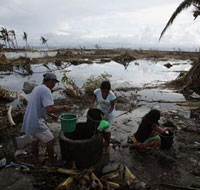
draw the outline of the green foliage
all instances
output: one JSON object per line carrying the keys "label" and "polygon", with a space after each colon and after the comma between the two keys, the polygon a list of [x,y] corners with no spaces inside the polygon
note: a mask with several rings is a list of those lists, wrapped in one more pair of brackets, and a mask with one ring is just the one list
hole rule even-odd
{"label": "green foliage", "polygon": [[92,95],[94,90],[97,88],[100,88],[102,82],[106,80],[110,80],[108,79],[112,77],[113,76],[105,72],[104,73],[96,77],[93,75],[90,76],[86,81],[83,86],[84,91],[85,89],[85,94],[90,95]]}
{"label": "green foliage", "polygon": [[78,88],[74,81],[65,74],[67,73],[64,73],[62,79],[61,80],[66,88],[78,89],[76,88]]}

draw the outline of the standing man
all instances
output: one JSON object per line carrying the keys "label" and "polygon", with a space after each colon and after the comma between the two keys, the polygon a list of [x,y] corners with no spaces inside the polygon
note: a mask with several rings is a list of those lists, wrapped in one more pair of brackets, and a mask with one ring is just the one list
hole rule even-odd
{"label": "standing man", "polygon": [[54,118],[54,120],[56,116],[53,114],[63,111],[67,111],[71,108],[67,105],[55,106],[54,103],[51,93],[51,89],[54,88],[55,84],[60,81],[58,81],[56,75],[53,73],[48,73],[44,74],[43,84],[39,85],[33,89],[25,114],[21,131],[28,135],[32,141],[32,150],[37,163],[39,155],[39,141],[40,141],[46,145],[49,160],[52,164],[55,160],[54,155],[54,146],[55,140],[53,136],[53,135],[49,129],[45,120],[46,115],[48,115]]}

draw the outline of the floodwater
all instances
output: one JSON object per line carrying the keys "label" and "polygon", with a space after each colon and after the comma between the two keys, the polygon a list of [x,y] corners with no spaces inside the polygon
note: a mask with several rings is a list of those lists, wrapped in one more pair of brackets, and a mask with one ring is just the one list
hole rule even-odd
{"label": "floodwater", "polygon": [[[131,62],[127,68],[113,61],[102,64],[95,62],[93,64],[69,65],[67,62],[60,67],[55,66],[52,62],[46,66],[42,64],[36,64],[30,65],[33,71],[33,75],[21,75],[27,73],[21,68],[15,68],[13,73],[8,74],[4,73],[0,73],[0,86],[24,95],[22,90],[24,81],[33,81],[37,84],[41,83],[43,79],[43,75],[45,72],[52,71],[57,75],[60,81],[63,75],[67,70],[67,75],[81,88],[87,79],[92,75],[97,76],[105,72],[113,76],[109,79],[111,80],[112,88],[118,97],[120,96],[125,98],[128,102],[124,106],[126,109],[129,104],[133,104],[139,107],[131,112],[120,116],[119,115],[124,113],[123,105],[118,107],[113,125],[113,135],[117,136],[118,140],[125,141],[127,136],[126,134],[133,134],[137,127],[143,115],[151,109],[159,109],[164,113],[168,111],[176,112],[176,114],[189,118],[190,112],[189,110],[183,110],[176,105],[176,103],[185,101],[184,96],[167,89],[153,88],[145,88],[148,86],[155,86],[176,79],[181,71],[188,71],[191,67],[191,61],[187,60],[179,60],[157,61],[146,60],[138,60]],[[85,121],[87,110],[83,110],[76,114],[79,114],[79,120]],[[54,98],[58,98],[62,95],[57,92],[53,94]],[[163,65],[170,63],[173,67],[168,68]],[[57,87],[63,88],[62,82],[60,82]],[[123,89],[129,89],[127,90],[121,90]]]}
{"label": "floodwater", "polygon": [[5,56],[10,59],[15,59],[21,57],[37,58],[49,56],[54,56],[58,53],[55,51],[39,51],[37,52],[4,52]]}
{"label": "floodwater", "polygon": [[[191,62],[188,60],[184,61],[180,60],[165,61],[161,61],[155,62],[147,60],[138,60],[130,63],[126,70],[124,66],[113,61],[103,64],[98,64],[94,62],[93,64],[82,64],[76,66],[72,65],[66,68],[67,63],[61,67],[58,67],[51,63],[46,66],[41,64],[33,64],[31,67],[33,71],[33,75],[26,76],[26,71],[23,70],[23,68],[15,68],[13,73],[7,75],[4,73],[0,73],[1,80],[0,85],[5,88],[13,91],[20,92],[22,91],[23,83],[26,81],[34,81],[38,84],[42,82],[43,76],[45,72],[53,71],[57,76],[60,81],[65,71],[71,71],[66,73],[77,85],[77,86],[81,88],[87,79],[92,75],[97,76],[105,72],[113,76],[110,78],[113,88],[139,88],[161,84],[175,79],[179,75],[180,71],[188,71],[191,67]],[[173,66],[168,69],[164,65],[170,62]],[[62,82],[58,85],[62,88]]]}

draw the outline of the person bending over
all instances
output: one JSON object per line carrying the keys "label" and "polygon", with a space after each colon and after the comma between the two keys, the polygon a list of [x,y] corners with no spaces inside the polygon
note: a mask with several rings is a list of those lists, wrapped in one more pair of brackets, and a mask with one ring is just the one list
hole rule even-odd
{"label": "person bending over", "polygon": [[66,111],[70,109],[71,108],[67,105],[55,106],[54,103],[51,93],[51,90],[55,85],[58,81],[56,75],[53,73],[47,73],[43,75],[44,79],[43,80],[43,84],[39,85],[33,89],[25,114],[21,131],[22,132],[29,136],[31,140],[32,148],[33,153],[35,162],[37,163],[39,155],[39,149],[38,145],[40,141],[45,144],[50,162],[52,163],[55,161],[54,154],[54,146],[55,140],[53,135],[49,129],[45,120],[46,115],[48,115],[55,119],[56,116],[54,114],[62,111]]}
{"label": "person bending over", "polygon": [[160,118],[160,111],[154,109],[150,111],[142,118],[142,119],[141,123],[138,128],[135,134],[133,135],[132,140],[133,142],[135,147],[145,150],[146,148],[150,147],[154,149],[160,146],[160,142],[161,140],[159,134],[159,133],[161,134],[168,133],[168,128],[161,128],[158,122]]}
{"label": "person bending over", "polygon": [[101,83],[101,87],[95,90],[94,89],[94,93],[91,106],[90,108],[93,109],[94,107],[95,102],[96,100],[98,104],[98,108],[104,113],[104,115],[103,119],[107,119],[109,123],[110,127],[102,132],[103,137],[105,141],[105,153],[109,153],[110,149],[110,148],[111,128],[114,117],[115,109],[115,102],[116,98],[115,94],[111,91],[111,85],[109,81],[104,81]]}

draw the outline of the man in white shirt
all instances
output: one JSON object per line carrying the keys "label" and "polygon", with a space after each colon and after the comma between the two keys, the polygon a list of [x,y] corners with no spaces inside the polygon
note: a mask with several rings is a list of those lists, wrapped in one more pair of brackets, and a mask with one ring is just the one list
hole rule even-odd
{"label": "man in white shirt", "polygon": [[49,158],[50,162],[54,162],[55,161],[54,154],[54,146],[55,140],[52,133],[51,132],[48,127],[45,120],[46,115],[48,115],[54,118],[56,116],[52,113],[57,113],[61,111],[66,111],[70,109],[71,108],[67,105],[55,106],[54,103],[51,93],[51,89],[54,88],[55,84],[60,81],[58,81],[56,75],[53,73],[47,73],[43,75],[44,77],[43,84],[39,85],[33,89],[25,114],[21,131],[28,135],[32,141],[32,148],[36,163],[38,161],[39,153],[39,149],[38,145],[40,141],[46,145],[47,151]]}

